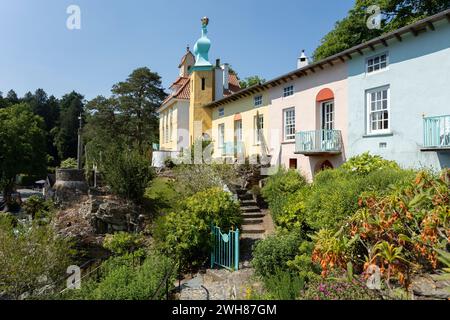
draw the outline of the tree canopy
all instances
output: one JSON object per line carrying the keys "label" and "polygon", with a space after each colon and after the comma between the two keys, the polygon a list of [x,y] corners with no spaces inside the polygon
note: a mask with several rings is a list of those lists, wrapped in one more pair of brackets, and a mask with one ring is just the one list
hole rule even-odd
{"label": "tree canopy", "polygon": [[[345,18],[335,23],[334,29],[324,36],[319,47],[315,51],[313,55],[315,61],[320,60],[335,54],[386,33],[397,29],[429,16],[450,8],[450,0],[356,0],[354,6]],[[369,29],[367,26],[367,21],[370,15],[367,11],[371,5],[376,5],[380,7],[382,16],[380,29]]]}
{"label": "tree canopy", "polygon": [[4,109],[0,109],[0,139],[0,185],[6,200],[13,187],[14,181],[17,174],[36,174],[40,173],[44,174],[46,169],[46,141],[43,121],[41,117],[34,115],[29,105],[22,103]]}
{"label": "tree canopy", "polygon": [[125,81],[115,84],[112,89],[113,95],[108,98],[101,96],[96,97],[87,104],[87,123],[84,129],[84,139],[88,142],[86,148],[88,161],[94,161],[100,157],[100,152],[104,152],[111,146],[124,145],[128,148],[136,148],[142,155],[151,148],[151,144],[158,141],[159,127],[158,116],[156,112],[166,95],[162,87],[160,75],[145,67],[134,70]]}
{"label": "tree canopy", "polygon": [[244,80],[240,80],[240,84],[241,88],[245,88],[262,83],[264,83],[266,80],[263,78],[257,75],[253,75],[255,76],[246,77]]}
{"label": "tree canopy", "polygon": [[73,158],[77,158],[77,151],[79,120],[80,114],[83,118],[84,106],[84,96],[74,91],[69,94],[64,95],[60,101],[60,111],[59,124],[52,133],[55,138],[54,142],[60,159]]}

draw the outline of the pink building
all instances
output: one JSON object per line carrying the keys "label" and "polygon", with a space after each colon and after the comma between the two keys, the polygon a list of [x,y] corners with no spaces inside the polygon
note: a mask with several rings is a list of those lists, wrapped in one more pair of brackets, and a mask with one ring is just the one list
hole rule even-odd
{"label": "pink building", "polygon": [[339,167],[346,159],[345,152],[347,145],[348,109],[347,68],[345,62],[338,62],[326,59],[318,63],[308,64],[308,60],[303,53],[299,63],[299,69],[293,72],[270,81],[277,85],[270,89],[269,119],[270,134],[268,138],[272,166],[281,166],[298,170],[311,180],[315,173],[327,167]]}

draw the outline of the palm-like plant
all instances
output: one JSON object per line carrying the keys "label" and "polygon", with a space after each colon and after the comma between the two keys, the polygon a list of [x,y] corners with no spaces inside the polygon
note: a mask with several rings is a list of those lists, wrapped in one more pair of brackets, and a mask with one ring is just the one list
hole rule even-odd
{"label": "palm-like plant", "polygon": [[381,258],[384,264],[388,264],[387,265],[386,283],[389,289],[390,287],[389,283],[390,281],[390,277],[394,264],[400,262],[408,264],[408,261],[404,258],[402,253],[403,247],[397,247],[393,244],[389,244],[386,240],[378,243],[374,247],[374,258],[378,257]]}

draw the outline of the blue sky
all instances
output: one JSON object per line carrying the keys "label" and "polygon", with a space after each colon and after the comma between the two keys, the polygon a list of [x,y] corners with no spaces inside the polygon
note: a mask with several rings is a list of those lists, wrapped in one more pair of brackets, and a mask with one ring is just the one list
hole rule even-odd
{"label": "blue sky", "polygon": [[[209,55],[212,63],[218,58],[231,64],[241,78],[255,74],[270,79],[295,69],[297,57],[304,48],[309,54],[317,47],[321,39],[333,26],[336,21],[344,17],[353,4],[354,0],[280,0],[276,1],[258,0],[172,0],[168,1],[142,0],[120,1],[114,0],[0,0],[0,89],[4,94],[12,88],[21,96],[26,92],[41,88],[58,97],[73,90],[80,92],[90,99],[98,95],[109,95],[112,84],[123,80],[137,67],[146,66],[160,74],[166,88],[177,75],[177,66],[187,44],[193,45],[200,35],[200,18],[206,15],[210,18],[209,36],[213,44]],[[80,5],[81,11],[81,30],[70,30],[66,29],[67,7],[72,4]]]}

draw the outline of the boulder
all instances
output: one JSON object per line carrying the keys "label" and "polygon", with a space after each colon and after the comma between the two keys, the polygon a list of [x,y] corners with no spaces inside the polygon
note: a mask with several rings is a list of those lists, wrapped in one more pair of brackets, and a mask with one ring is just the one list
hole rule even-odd
{"label": "boulder", "polygon": [[436,280],[434,276],[427,274],[419,275],[413,277],[411,284],[411,288],[413,292],[416,296],[424,297],[432,299],[450,299],[450,281],[440,280]]}
{"label": "boulder", "polygon": [[90,197],[90,199],[82,206],[80,214],[91,224],[97,234],[101,234],[110,233],[118,231],[135,231],[139,224],[139,214],[138,209],[135,205],[118,200],[106,198],[100,200]]}

